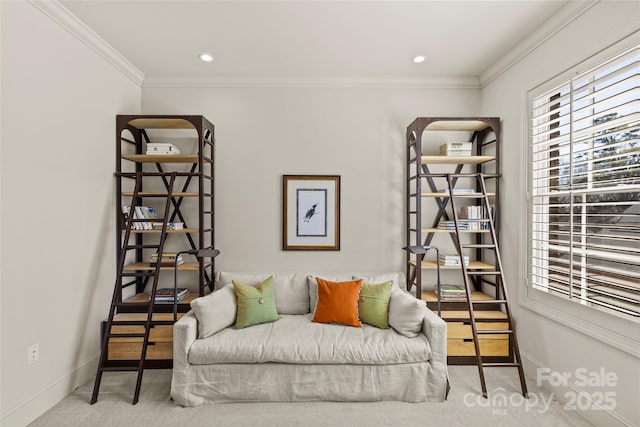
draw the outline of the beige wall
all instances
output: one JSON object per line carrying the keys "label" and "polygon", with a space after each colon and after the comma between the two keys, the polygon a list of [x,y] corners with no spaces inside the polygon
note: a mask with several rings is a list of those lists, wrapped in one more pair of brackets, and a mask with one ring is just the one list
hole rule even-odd
{"label": "beige wall", "polygon": [[[1,2],[1,104],[1,294],[1,425],[25,425],[93,376],[99,345],[99,323],[106,315],[113,287],[115,258],[113,206],[114,196],[114,115],[119,112],[137,112],[140,107],[140,87],[91,49],[29,2]],[[35,364],[27,365],[27,347],[39,342],[40,360]]]}
{"label": "beige wall", "polygon": [[[527,92],[596,53],[603,48],[633,31],[638,31],[640,7],[634,2],[600,2],[529,54],[482,90],[482,114],[501,116],[503,123],[504,159],[503,206],[508,206],[512,213],[502,216],[502,251],[510,298],[534,309],[542,303],[551,310],[548,314],[557,320],[512,303],[517,321],[520,348],[532,378],[536,378],[536,368],[548,368],[555,372],[568,372],[572,375],[567,386],[554,388],[545,380],[542,385],[552,390],[561,402],[580,391],[596,399],[595,391],[614,391],[617,407],[610,412],[595,409],[583,411],[582,415],[597,425],[640,425],[640,410],[637,400],[640,389],[640,330],[637,323],[623,320],[553,297],[534,292],[525,293],[527,239],[526,234],[526,177],[527,136],[526,99]],[[618,385],[612,388],[599,388],[576,386],[576,369],[583,368],[590,372],[599,372],[601,367],[618,375]],[[611,343],[592,338],[596,333],[623,344],[627,350],[615,349]],[[584,329],[581,333],[562,322],[579,322]],[[637,32],[626,41],[640,42],[640,38]]]}
{"label": "beige wall", "polygon": [[[439,89],[344,87],[301,88],[297,87],[251,88],[143,88],[143,112],[152,114],[183,113],[202,113],[216,125],[217,156],[216,173],[216,246],[222,251],[217,262],[217,270],[330,270],[338,271],[353,270],[368,271],[403,270],[405,191],[405,134],[407,125],[418,116],[449,115],[477,115],[479,102],[479,89]],[[282,174],[321,174],[340,175],[342,180],[341,203],[341,250],[336,252],[299,252],[282,250]]]}

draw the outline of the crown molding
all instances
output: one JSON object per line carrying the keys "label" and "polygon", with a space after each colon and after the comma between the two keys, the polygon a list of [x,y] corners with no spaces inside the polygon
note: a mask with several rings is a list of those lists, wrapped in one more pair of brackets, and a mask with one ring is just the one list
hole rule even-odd
{"label": "crown molding", "polygon": [[29,0],[27,1],[95,52],[131,80],[139,86],[141,86],[144,79],[144,74],[109,44],[56,0]]}
{"label": "crown molding", "polygon": [[486,70],[479,75],[480,88],[484,88],[494,80],[517,64],[523,59],[587,11],[597,4],[601,0],[591,0],[587,1],[571,1],[557,13],[527,37],[514,48]]}
{"label": "crown molding", "polygon": [[459,77],[436,76],[432,77],[391,77],[369,78],[316,78],[294,77],[289,78],[277,77],[215,77],[193,78],[145,78],[143,88],[224,88],[247,87],[334,87],[364,87],[387,88],[417,88],[422,89],[426,88],[451,89],[479,89],[480,85],[477,77]]}

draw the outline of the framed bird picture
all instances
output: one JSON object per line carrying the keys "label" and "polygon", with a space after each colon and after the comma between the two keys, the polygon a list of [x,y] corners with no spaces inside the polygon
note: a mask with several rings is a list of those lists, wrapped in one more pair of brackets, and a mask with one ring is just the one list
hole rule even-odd
{"label": "framed bird picture", "polygon": [[340,176],[330,175],[283,175],[283,250],[340,250]]}

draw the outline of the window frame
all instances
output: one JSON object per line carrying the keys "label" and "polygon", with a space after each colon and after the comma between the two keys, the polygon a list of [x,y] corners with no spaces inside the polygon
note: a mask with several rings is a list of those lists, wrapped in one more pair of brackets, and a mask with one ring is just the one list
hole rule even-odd
{"label": "window frame", "polygon": [[532,250],[529,241],[531,230],[530,218],[532,206],[531,188],[532,182],[532,103],[533,99],[568,81],[573,77],[599,65],[637,45],[637,38],[632,35],[596,52],[591,56],[573,67],[530,89],[523,91],[522,130],[522,140],[526,142],[526,152],[520,157],[522,169],[526,174],[521,177],[521,188],[526,196],[520,218],[526,226],[520,228],[521,255],[519,260],[520,275],[523,279],[519,296],[520,305],[539,314],[563,324],[637,357],[640,356],[640,329],[636,320],[613,315],[604,311],[534,289],[530,281]]}

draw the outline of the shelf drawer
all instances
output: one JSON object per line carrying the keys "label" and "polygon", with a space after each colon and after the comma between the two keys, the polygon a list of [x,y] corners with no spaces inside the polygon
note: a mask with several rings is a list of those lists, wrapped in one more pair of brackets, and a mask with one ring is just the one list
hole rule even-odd
{"label": "shelf drawer", "polygon": [[[469,322],[447,322],[447,337],[450,339],[469,339],[473,337],[471,326]],[[508,322],[476,322],[477,330],[508,330]],[[509,334],[484,334],[479,336],[479,340],[509,340]]]}
{"label": "shelf drawer", "polygon": [[[157,326],[152,326],[149,336],[149,341],[158,343],[163,342],[167,342],[171,343],[173,340],[173,325],[159,325]],[[123,333],[144,333],[144,326],[132,325],[114,325],[111,329],[112,333],[116,334]],[[143,338],[133,337],[135,338],[115,337],[110,339],[110,342],[114,343],[118,342],[122,343],[129,342],[142,342]]]}
{"label": "shelf drawer", "polygon": [[[108,360],[139,360],[141,355],[142,347],[142,342],[110,342],[108,346]],[[173,355],[173,342],[150,342],[147,348],[146,360],[165,360],[172,359]]]}
{"label": "shelf drawer", "polygon": [[[509,339],[479,339],[480,351],[482,356],[509,356]],[[451,338],[447,340],[447,350],[448,356],[475,356],[475,347],[472,339],[455,339]]]}

